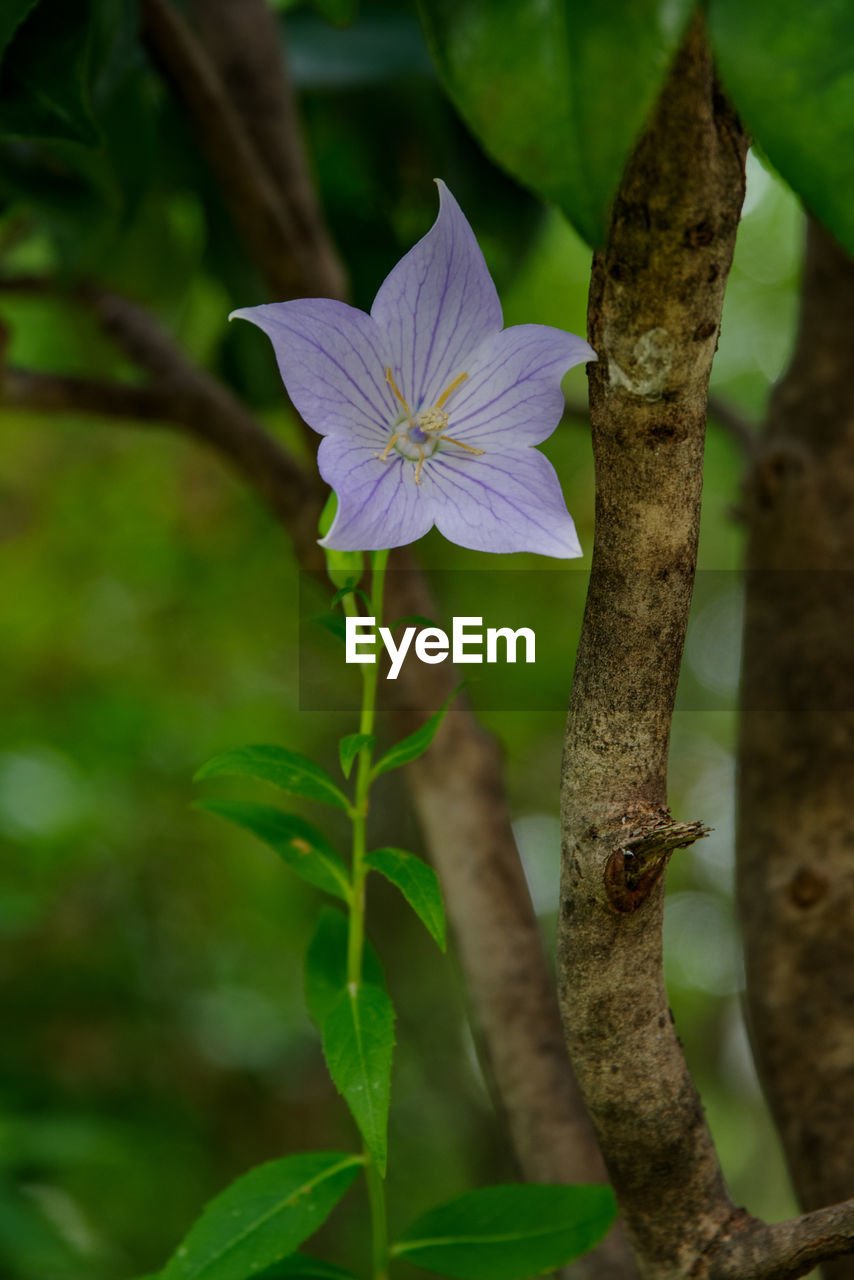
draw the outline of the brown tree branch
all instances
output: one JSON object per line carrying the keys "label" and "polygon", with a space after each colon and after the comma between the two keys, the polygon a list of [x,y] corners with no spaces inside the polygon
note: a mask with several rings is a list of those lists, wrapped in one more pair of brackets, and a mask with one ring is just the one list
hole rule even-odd
{"label": "brown tree branch", "polygon": [[[804,1208],[811,1209],[854,1193],[854,857],[854,814],[850,799],[854,770],[854,391],[849,340],[854,324],[854,261],[813,221],[809,226],[798,336],[791,364],[775,391],[745,498],[749,535],[739,779],[738,895],[745,939],[750,1029],[760,1075],[783,1142],[792,1179]],[[827,1269],[834,1277],[854,1277],[854,1259]]]}
{"label": "brown tree branch", "polygon": [[[216,66],[179,12],[166,0],[141,0],[143,34],[154,57],[195,126],[203,150],[252,259],[257,263],[274,297],[278,300],[302,295],[341,296],[345,276],[324,230],[317,207],[306,199],[304,182],[297,181],[297,205],[278,188]],[[258,31],[258,0],[242,0],[235,40],[244,41],[243,28],[257,33],[250,52],[263,52],[262,64],[247,66],[235,52],[232,60],[242,64],[242,75],[269,86],[270,59],[279,46],[275,31]],[[282,116],[271,117],[267,129],[271,131]],[[242,105],[253,98],[253,90],[243,94]],[[294,137],[293,122],[289,121],[288,138]],[[296,168],[292,163],[289,172],[293,179]],[[268,100],[271,109],[278,104]]]}
{"label": "brown tree branch", "polygon": [[792,1280],[804,1275],[819,1264],[825,1270],[828,1263],[854,1252],[854,1199],[778,1224],[769,1225],[750,1219],[719,1244],[708,1271],[709,1280]]}
{"label": "brown tree branch", "polygon": [[589,339],[601,358],[591,371],[591,419],[597,480],[596,532],[592,572],[570,704],[562,785],[563,864],[558,963],[563,1014],[573,1064],[593,1120],[642,1275],[679,1277],[708,1266],[707,1253],[735,1213],[670,1014],[660,961],[664,876],[654,876],[632,911],[614,911],[606,875],[612,855],[631,839],[652,837],[667,817],[666,768],[670,727],[693,584],[699,524],[707,387],[743,194],[746,140],[717,88],[701,20],[696,18],[673,68],[654,116],[636,149],[616,199],[607,250],[595,256],[589,313]]}

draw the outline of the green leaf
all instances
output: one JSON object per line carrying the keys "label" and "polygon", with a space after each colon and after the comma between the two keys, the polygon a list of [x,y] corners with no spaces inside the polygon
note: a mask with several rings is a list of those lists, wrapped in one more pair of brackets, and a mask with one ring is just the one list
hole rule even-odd
{"label": "green leaf", "polygon": [[33,13],[14,31],[4,57],[0,82],[0,135],[44,139],[59,139],[96,145],[100,136],[92,116],[89,87],[95,7],[91,0],[41,0]]}
{"label": "green leaf", "polygon": [[243,1280],[290,1254],[324,1222],[346,1191],[364,1162],[362,1157],[344,1153],[311,1153],[287,1157],[259,1166],[237,1180],[209,1204],[163,1271],[160,1280]]}
{"label": "green leaf", "polygon": [[446,924],[442,897],[438,878],[433,868],[416,856],[401,849],[388,847],[371,852],[365,860],[367,866],[382,874],[399,889],[426,927],[442,951],[446,948]]}
{"label": "green leaf", "polygon": [[386,1167],[388,1117],[392,1058],[394,1043],[394,1009],[388,996],[382,987],[362,983],[355,992],[346,987],[327,1016],[323,1026],[323,1050],[332,1079],[348,1104],[370,1153],[383,1175]]}
{"label": "green leaf", "polygon": [[341,768],[345,778],[349,778],[354,761],[363,747],[370,747],[372,750],[375,743],[374,735],[357,733],[344,736],[339,743],[339,753]]}
{"label": "green leaf", "polygon": [[241,776],[268,781],[288,793],[328,804],[349,811],[350,805],[348,799],[323,769],[305,756],[274,745],[254,745],[229,750],[215,756],[200,768],[195,775],[196,781],[219,776]]}
{"label": "green leaf", "polygon": [[[317,1027],[322,1030],[326,1018],[347,986],[347,969],[348,919],[337,909],[326,907],[321,910],[314,934],[307,949],[304,962],[304,983],[306,1002],[311,1017]],[[381,963],[370,941],[364,940],[362,977],[366,983],[383,988],[385,979]]]}
{"label": "green leaf", "polygon": [[456,690],[439,710],[419,729],[393,746],[389,750],[375,765],[372,772],[372,777],[401,766],[419,757],[428,749],[453,699],[460,690]]}
{"label": "green leaf", "polygon": [[342,641],[346,640],[346,620],[345,616],[338,612],[329,612],[317,615],[309,620],[318,624]]}
{"label": "green leaf", "polygon": [[469,1192],[427,1212],[408,1229],[390,1252],[430,1271],[459,1280],[523,1280],[562,1267],[593,1247],[609,1230],[616,1213],[615,1199],[609,1187],[591,1185],[509,1184]]}
{"label": "green leaf", "polygon": [[298,816],[285,813],[273,806],[248,802],[208,800],[195,803],[195,808],[217,814],[251,832],[277,853],[287,865],[310,884],[345,901],[349,901],[349,879],[346,866],[322,834],[311,824]]}
{"label": "green leaf", "polygon": [[260,1273],[254,1273],[251,1280],[357,1280],[356,1276],[351,1272],[335,1265],[300,1253],[296,1253]]}
{"label": "green leaf", "polygon": [[0,9],[0,59],[16,30],[34,7],[38,0],[4,0],[4,4]]}
{"label": "green leaf", "polygon": [[610,208],[627,160],[653,106],[695,4],[689,0],[525,0],[420,0],[420,10],[427,40],[445,87],[469,126],[498,163],[541,196],[558,204],[582,236],[594,247],[604,246]]}
{"label": "green leaf", "polygon": [[846,0],[808,5],[790,0],[752,0],[748,5],[735,0],[708,0],[709,28],[716,58],[724,83],[747,127],[775,167],[813,213],[854,254],[854,118],[854,7]]}

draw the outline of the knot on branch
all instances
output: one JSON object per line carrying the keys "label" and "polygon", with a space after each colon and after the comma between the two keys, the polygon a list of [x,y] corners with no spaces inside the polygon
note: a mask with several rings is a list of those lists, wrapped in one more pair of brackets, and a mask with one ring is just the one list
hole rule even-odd
{"label": "knot on branch", "polygon": [[711,832],[702,822],[680,823],[661,818],[641,833],[632,836],[611,854],[606,864],[604,878],[608,902],[614,911],[621,914],[634,912],[645,902],[663,872],[674,849],[687,847]]}

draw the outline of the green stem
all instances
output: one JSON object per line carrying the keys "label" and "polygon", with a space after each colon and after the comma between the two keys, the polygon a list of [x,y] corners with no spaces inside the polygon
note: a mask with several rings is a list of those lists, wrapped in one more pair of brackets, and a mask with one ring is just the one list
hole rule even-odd
{"label": "green stem", "polygon": [[[365,920],[365,881],[368,873],[364,862],[367,850],[367,821],[372,765],[372,747],[366,744],[358,754],[352,818],[352,852],[350,914],[348,939],[347,980],[352,992],[356,991],[362,979]],[[365,1174],[367,1183],[372,1226],[373,1280],[388,1280],[388,1246],[386,1212],[383,1177],[370,1155],[366,1152]],[[379,662],[362,665],[362,700],[359,733],[373,736],[374,730]],[[371,608],[377,627],[382,624],[385,574],[389,551],[374,552],[371,588]],[[355,601],[351,595],[345,598],[345,610],[355,613]]]}
{"label": "green stem", "polygon": [[[366,827],[371,779],[372,749],[369,744],[360,750],[357,762],[353,817],[350,922],[348,941],[347,979],[352,990],[360,984],[362,973],[362,957],[364,940]],[[362,702],[359,733],[372,736],[374,730],[379,661],[362,665]],[[378,627],[382,622],[385,571],[389,554],[387,550],[374,552],[372,580],[372,610]],[[353,609],[352,598],[348,598]]]}
{"label": "green stem", "polygon": [[388,1242],[385,1197],[383,1180],[375,1163],[369,1159],[365,1166],[372,1224],[373,1258],[373,1280],[388,1280]]}

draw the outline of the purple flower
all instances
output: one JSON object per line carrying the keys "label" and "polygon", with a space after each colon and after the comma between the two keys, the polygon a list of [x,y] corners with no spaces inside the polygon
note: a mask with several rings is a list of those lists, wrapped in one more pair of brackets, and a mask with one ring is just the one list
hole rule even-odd
{"label": "purple flower", "polygon": [[440,210],[434,226],[396,265],[378,291],[370,315],[336,300],[304,299],[243,309],[231,313],[256,324],[270,336],[289,397],[305,421],[323,436],[318,455],[320,474],[338,495],[337,516],[322,545],[339,550],[372,550],[408,544],[436,525],[448,539],[463,546],[490,552],[531,551],[562,558],[583,554],[553,467],[535,447],[556,429],[565,406],[559,383],[568,368],[597,356],[582,338],[547,326],[522,325],[503,330],[500,301],[473,232],[449,189],[439,180]]}

